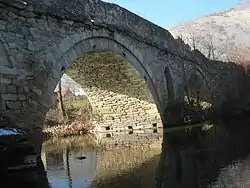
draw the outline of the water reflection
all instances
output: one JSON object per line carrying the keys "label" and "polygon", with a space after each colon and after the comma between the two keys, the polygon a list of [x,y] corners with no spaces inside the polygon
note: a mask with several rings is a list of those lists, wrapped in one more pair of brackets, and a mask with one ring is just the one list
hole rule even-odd
{"label": "water reflection", "polygon": [[[150,145],[142,145],[132,148],[125,147],[107,150],[102,149],[83,144],[74,145],[70,139],[60,144],[53,142],[44,145],[42,153],[42,159],[46,170],[50,185],[53,188],[73,188],[95,187],[99,188],[103,187],[126,187],[130,186],[135,187],[142,187],[149,188],[153,187],[155,170],[159,159],[159,155],[161,151],[160,142],[153,147],[152,142]],[[74,143],[76,140],[74,137]]]}
{"label": "water reflection", "polygon": [[87,188],[91,186],[91,181],[94,177],[95,172],[97,164],[97,152],[95,148],[91,147],[91,145],[85,143],[89,140],[85,139],[78,139],[74,137],[67,139],[61,139],[51,143],[45,143],[42,152],[42,158],[47,174],[50,184],[52,188],[67,188],[81,188]]}
{"label": "water reflection", "polygon": [[0,181],[1,183],[1,188],[23,188],[21,187],[30,188],[51,188],[51,187],[48,181],[46,172],[43,165],[42,161],[39,161],[39,165],[36,169],[32,169],[14,173],[8,174],[2,174],[1,177]]}
{"label": "water reflection", "polygon": [[[153,147],[141,146],[133,148],[119,148],[108,150],[103,150],[95,146],[95,144],[85,137],[62,139],[45,142],[42,155],[43,165],[36,171],[22,173],[22,176],[8,177],[3,178],[1,186],[12,187],[12,184],[18,183],[18,187],[47,188],[107,188],[105,187],[114,188],[150,188],[156,185],[160,188],[170,187],[173,188],[197,188],[250,187],[250,148],[249,144],[250,138],[249,134],[250,130],[249,121],[240,122],[239,120],[233,121],[228,122],[218,122],[211,125],[201,125],[190,128],[180,128],[172,130],[169,129],[164,135],[164,152],[161,154],[160,142]],[[156,168],[160,158],[165,160],[160,160],[160,166]],[[7,181],[7,185],[2,183]]]}
{"label": "water reflection", "polygon": [[249,135],[250,131],[249,121],[230,120],[232,121],[224,123],[219,122],[211,126],[201,126],[190,129],[186,129],[165,134],[164,141],[165,152],[161,156],[166,159],[161,162],[161,167],[159,171],[160,177],[158,181],[158,187],[165,187],[169,186],[174,188],[177,187],[193,188],[214,187],[250,187],[249,181],[250,177],[249,165],[250,161],[250,148],[249,143],[250,139]]}

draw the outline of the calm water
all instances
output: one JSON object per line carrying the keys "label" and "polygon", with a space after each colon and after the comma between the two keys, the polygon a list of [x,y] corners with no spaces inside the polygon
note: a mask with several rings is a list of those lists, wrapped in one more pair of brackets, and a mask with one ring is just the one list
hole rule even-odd
{"label": "calm water", "polygon": [[[139,145],[133,148],[121,147],[116,147],[112,149],[103,149],[95,147],[96,143],[94,140],[88,137],[73,137],[65,139],[59,139],[46,141],[43,146],[42,159],[44,168],[39,169],[39,171],[28,172],[22,173],[22,179],[26,180],[25,187],[42,188],[129,188],[148,188],[156,186],[156,173],[158,180],[164,182],[161,188],[173,187],[172,180],[174,180],[178,183],[180,188],[221,188],[225,187],[234,188],[250,188],[250,122],[246,121],[241,122],[237,120],[224,123],[219,122],[211,125],[201,125],[191,128],[169,129],[166,134],[167,142],[165,150],[165,154],[169,160],[169,163],[164,163],[165,168],[156,168],[160,158],[161,150],[161,141],[155,141],[150,145]],[[11,178],[3,180],[0,187],[10,187],[13,184],[18,182],[18,187],[22,187],[23,180]],[[5,186],[3,182],[8,182]],[[112,140],[112,136],[108,138]],[[29,186],[26,182],[30,182]]]}
{"label": "calm water", "polygon": [[138,146],[133,148],[120,147],[105,149],[94,147],[95,143],[92,143],[90,137],[74,137],[70,138],[64,139],[44,143],[42,157],[43,162],[47,175],[49,183],[52,188],[87,188],[94,187],[98,188],[101,187],[126,187],[130,186],[137,187],[153,187],[154,175],[155,167],[157,166],[161,149],[159,141],[150,147],[147,145]]}

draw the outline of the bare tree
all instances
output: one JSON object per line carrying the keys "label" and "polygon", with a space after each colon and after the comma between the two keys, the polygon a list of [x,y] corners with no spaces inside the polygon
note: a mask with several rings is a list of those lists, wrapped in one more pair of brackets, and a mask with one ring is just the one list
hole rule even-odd
{"label": "bare tree", "polygon": [[64,107],[63,98],[62,94],[61,79],[59,81],[58,87],[59,85],[59,96],[60,104],[63,116],[65,119],[67,116],[66,111]]}
{"label": "bare tree", "polygon": [[217,60],[226,60],[227,54],[232,51],[234,45],[232,44],[228,44],[228,36],[223,35],[224,37],[223,39],[219,38],[215,35],[214,30],[213,28],[217,28],[218,26],[215,27],[212,22],[205,24],[207,25],[206,30],[202,30],[202,31],[198,29],[196,30],[192,25],[188,24],[183,24],[182,27],[182,31],[176,30],[172,30],[173,34],[174,35],[180,37],[185,43],[189,44],[192,50],[198,50],[202,52],[208,59]]}
{"label": "bare tree", "polygon": [[250,56],[249,51],[250,53],[250,47],[247,46],[243,44],[241,44],[239,45],[232,50],[232,52],[227,56],[229,61],[235,62],[236,63],[248,65],[248,63],[250,60]]}

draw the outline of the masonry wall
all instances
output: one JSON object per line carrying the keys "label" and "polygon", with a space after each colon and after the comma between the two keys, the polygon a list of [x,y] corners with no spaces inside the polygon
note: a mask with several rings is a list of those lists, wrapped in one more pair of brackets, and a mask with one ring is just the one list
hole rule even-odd
{"label": "masonry wall", "polygon": [[82,85],[92,106],[94,115],[94,125],[96,130],[105,132],[110,131],[115,131],[139,129],[149,128],[162,127],[161,119],[145,80],[131,64],[119,55],[107,52],[108,53],[90,53],[79,59],[73,64],[71,69],[68,72],[72,78]]}

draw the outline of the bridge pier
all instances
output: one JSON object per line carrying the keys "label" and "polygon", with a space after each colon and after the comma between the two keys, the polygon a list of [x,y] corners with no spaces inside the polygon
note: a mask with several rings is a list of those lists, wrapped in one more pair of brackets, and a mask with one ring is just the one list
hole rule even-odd
{"label": "bridge pier", "polygon": [[169,106],[167,106],[163,114],[163,123],[166,128],[178,125],[182,125],[184,121],[183,116],[184,118],[184,110],[183,112],[184,101],[183,101],[176,104]]}
{"label": "bridge pier", "polygon": [[[46,114],[47,110],[44,106],[38,104],[34,105],[34,101],[31,105],[28,98],[24,100],[21,100],[17,98],[21,95],[20,94],[8,93],[4,94],[2,89],[0,94],[4,97],[0,101],[2,105],[0,107],[1,116],[10,120],[10,127],[17,128],[22,130],[26,132],[30,137],[30,143],[34,145],[36,150],[37,155],[40,155],[41,148],[43,139],[43,135],[42,133],[44,118]],[[28,97],[28,94],[24,96]],[[10,101],[10,96],[12,97]]]}

